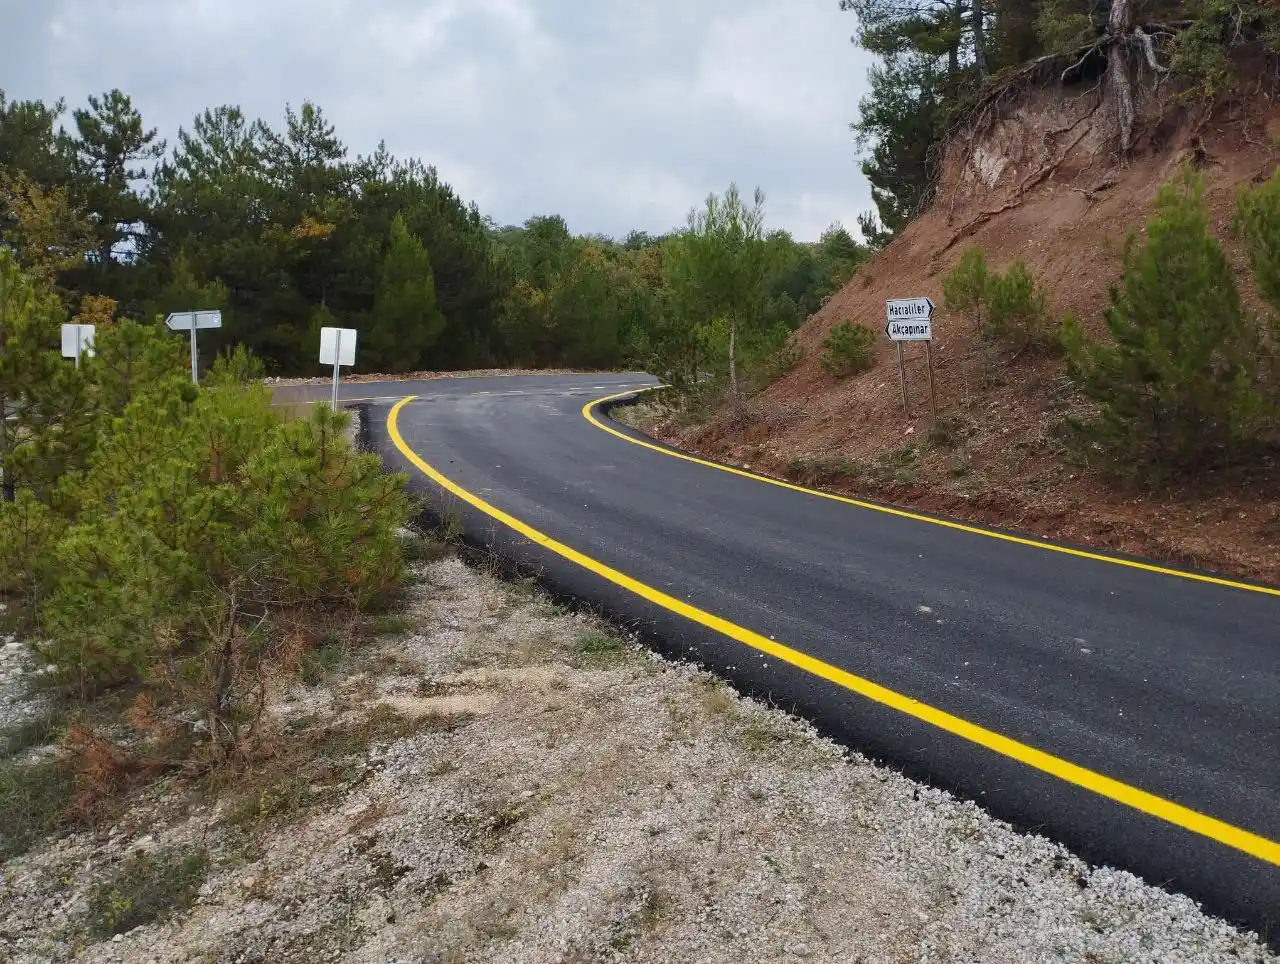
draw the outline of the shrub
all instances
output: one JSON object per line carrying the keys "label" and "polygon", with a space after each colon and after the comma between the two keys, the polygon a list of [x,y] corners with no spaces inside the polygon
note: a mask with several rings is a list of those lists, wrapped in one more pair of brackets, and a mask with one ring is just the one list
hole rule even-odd
{"label": "shrub", "polygon": [[1280,170],[1276,170],[1265,183],[1242,193],[1238,203],[1235,225],[1236,232],[1244,241],[1253,269],[1258,291],[1271,310],[1267,321],[1270,338],[1262,359],[1269,370],[1269,393],[1273,408],[1280,411]]}
{"label": "shrub", "polygon": [[83,373],[61,359],[58,350],[61,324],[68,319],[57,297],[41,290],[20,270],[11,253],[0,245],[0,474],[4,483],[4,497],[11,498],[16,486],[35,487],[42,495],[61,474],[80,465],[92,447],[96,432],[88,383]]}
{"label": "shrub", "polygon": [[236,345],[232,350],[219,353],[209,374],[210,381],[214,384],[234,383],[245,384],[262,381],[266,373],[265,363],[244,345]]}
{"label": "shrub", "polygon": [[960,260],[943,279],[944,304],[948,310],[955,311],[967,316],[981,331],[986,325],[986,313],[990,292],[990,274],[983,251],[977,248],[970,248],[964,252]]}
{"label": "shrub", "polygon": [[177,391],[184,382],[189,384],[190,377],[186,352],[187,343],[157,325],[145,325],[127,319],[97,333],[95,341],[95,357],[87,363],[86,368],[96,387],[98,408],[106,415],[120,415],[131,401],[143,394],[169,394]]}
{"label": "shrub", "polygon": [[1280,168],[1267,181],[1255,188],[1242,193],[1238,202],[1235,226],[1237,233],[1244,240],[1251,262],[1259,291],[1272,310],[1273,335],[1280,335]]}
{"label": "shrub", "polygon": [[52,577],[53,548],[65,528],[63,521],[28,490],[18,491],[14,502],[0,501],[0,595],[14,595],[33,605],[38,604],[44,588],[48,586]]}
{"label": "shrub", "polygon": [[1058,344],[1048,325],[1047,297],[1042,288],[1038,286],[1025,261],[1017,260],[1003,275],[991,274],[989,281],[989,320],[986,331],[990,337],[1013,344],[1020,350],[1029,349],[1043,351]]}
{"label": "shrub", "polygon": [[821,364],[823,370],[833,377],[842,378],[867,370],[874,366],[875,358],[873,352],[876,337],[867,326],[846,320],[832,328],[824,340]]}
{"label": "shrub", "polygon": [[747,374],[749,389],[753,391],[765,388],[795,368],[803,357],[803,353],[790,328],[780,323],[742,337],[741,358],[742,367]]}
{"label": "shrub", "polygon": [[965,314],[986,337],[1010,344],[1019,351],[1030,349],[1041,351],[1057,347],[1058,343],[1049,327],[1047,296],[1023,260],[1016,260],[1004,274],[989,269],[983,252],[975,247],[965,252],[954,268],[942,279],[946,308]]}
{"label": "shrub", "polygon": [[1115,468],[1123,467],[1151,480],[1168,471],[1193,469],[1236,455],[1254,436],[1266,407],[1258,388],[1258,328],[1243,312],[1234,277],[1221,245],[1212,235],[1201,179],[1189,167],[1159,192],[1143,245],[1131,235],[1126,245],[1124,279],[1113,290],[1106,320],[1111,342],[1094,342],[1075,321],[1064,324],[1063,339],[1070,377],[1097,406],[1097,417],[1089,424],[1071,423],[1078,442],[1107,455]]}
{"label": "shrub", "polygon": [[315,638],[300,613],[364,609],[393,591],[404,564],[396,534],[411,514],[402,476],[383,475],[377,456],[354,454],[345,436],[346,415],[317,405],[309,421],[282,422],[271,410],[265,388],[228,385],[166,399],[143,396],[129,405],[78,484],[78,515],[54,549],[58,566],[41,613],[45,637],[39,654],[89,689],[135,679],[161,686],[166,697],[212,709],[210,727],[226,749],[254,730],[246,707],[259,688],[262,664],[285,643],[305,649]]}
{"label": "shrub", "polygon": [[0,863],[25,853],[41,839],[58,829],[63,823],[74,792],[73,775],[62,761],[44,759],[30,763],[14,760],[0,760],[0,812],[5,816],[0,822]]}
{"label": "shrub", "polygon": [[[241,348],[220,359],[201,388],[187,378],[181,340],[167,337],[160,328],[123,321],[100,333],[97,356],[76,369],[49,350],[56,342],[58,311],[0,249],[0,466],[15,470],[22,487],[13,501],[0,501],[0,593],[19,594],[32,604],[41,631],[36,653],[84,695],[122,682],[137,685],[138,711],[127,719],[167,759],[192,751],[192,715],[204,712],[217,749],[227,752],[255,732],[264,696],[263,672],[269,659],[295,666],[332,625],[391,598],[405,566],[398,534],[413,513],[403,477],[383,474],[378,456],[355,452],[348,439],[347,415],[316,405],[309,420],[286,421],[272,409],[259,362]],[[111,759],[99,775],[126,776],[131,762],[94,731],[79,736],[84,758]]]}

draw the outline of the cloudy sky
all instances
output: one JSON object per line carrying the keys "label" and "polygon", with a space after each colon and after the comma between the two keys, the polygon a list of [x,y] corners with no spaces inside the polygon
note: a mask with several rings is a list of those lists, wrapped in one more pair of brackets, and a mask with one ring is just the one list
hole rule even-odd
{"label": "cloudy sky", "polygon": [[871,205],[848,127],[866,83],[867,58],[848,41],[855,25],[834,0],[0,0],[6,30],[0,36],[0,85],[11,98],[64,98],[75,108],[87,94],[118,87],[132,95],[147,122],[169,139],[203,107],[231,102],[278,125],[286,103],[319,103],[353,152],[369,152],[381,139],[398,155],[420,157],[497,221],[515,224],[534,214],[561,213],[575,232],[622,235],[632,228],[659,232],[682,222],[691,204],[732,181],[767,192],[769,224],[810,240],[837,219],[854,229],[856,215]]}

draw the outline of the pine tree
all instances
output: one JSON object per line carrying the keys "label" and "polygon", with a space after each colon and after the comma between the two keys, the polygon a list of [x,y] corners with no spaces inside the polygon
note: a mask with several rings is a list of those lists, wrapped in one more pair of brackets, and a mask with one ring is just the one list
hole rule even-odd
{"label": "pine tree", "polygon": [[1274,414],[1280,419],[1280,168],[1266,182],[1243,193],[1239,199],[1235,228],[1244,241],[1250,258],[1258,291],[1271,310],[1267,321],[1270,332],[1269,342],[1264,356],[1270,370],[1269,390],[1276,410]]}
{"label": "pine tree", "polygon": [[106,271],[114,264],[117,247],[125,243],[137,243],[143,235],[138,226],[147,216],[149,204],[133,187],[151,172],[147,165],[164,155],[165,142],[158,139],[156,129],[146,129],[129,96],[116,89],[98,97],[88,97],[89,109],[76,110],[73,115],[77,133],[75,144],[80,177],[86,185],[87,207],[95,225],[97,260],[100,270]]}
{"label": "pine tree", "polygon": [[67,460],[79,461],[87,445],[86,428],[87,396],[83,378],[70,363],[64,364],[58,352],[65,312],[54,294],[40,291],[20,270],[12,254],[0,246],[0,470],[5,501],[12,501],[17,485],[45,486],[68,467]]}
{"label": "pine tree", "polygon": [[1232,269],[1222,247],[1211,232],[1202,179],[1188,167],[1158,193],[1155,210],[1142,245],[1131,235],[1126,249],[1124,279],[1112,292],[1112,305],[1105,315],[1111,342],[1091,341],[1078,323],[1068,322],[1062,334],[1071,376],[1097,407],[1097,419],[1078,428],[1085,439],[1113,458],[1113,464],[1152,480],[1169,471],[1191,471],[1233,456],[1250,440],[1266,407],[1258,387],[1258,328],[1243,312]]}
{"label": "pine tree", "polygon": [[369,354],[366,367],[391,372],[414,370],[429,362],[428,351],[444,330],[446,322],[437,305],[435,282],[428,253],[418,239],[408,231],[403,217],[397,215],[392,224],[374,303],[368,340]]}

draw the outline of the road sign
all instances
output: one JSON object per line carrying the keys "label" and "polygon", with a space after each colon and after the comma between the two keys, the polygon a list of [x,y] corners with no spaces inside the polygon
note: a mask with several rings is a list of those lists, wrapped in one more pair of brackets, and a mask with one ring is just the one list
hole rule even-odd
{"label": "road sign", "polygon": [[355,356],[357,340],[357,331],[353,329],[321,327],[320,364],[354,366]]}
{"label": "road sign", "polygon": [[94,353],[95,325],[67,323],[62,325],[61,334],[61,351],[62,357],[75,359],[76,367],[79,367],[81,355],[86,354],[92,357]]}
{"label": "road sign", "polygon": [[928,298],[897,299],[888,301],[886,305],[886,320],[885,333],[893,341],[932,341],[931,318],[936,305]]}
{"label": "road sign", "polygon": [[321,327],[321,333],[319,359],[321,364],[329,364],[333,366],[331,397],[331,406],[336,412],[341,365],[351,366],[355,365],[355,355],[357,340],[357,330],[332,327]]}
{"label": "road sign", "polygon": [[217,310],[201,310],[197,311],[174,312],[168,315],[166,323],[171,330],[178,331],[187,331],[193,328],[198,329],[213,329],[221,327],[221,312]]}
{"label": "road sign", "polygon": [[191,367],[193,383],[198,385],[198,367],[197,330],[221,328],[221,312],[217,310],[197,310],[171,313],[166,320],[167,326],[173,331],[190,331]]}
{"label": "road sign", "polygon": [[932,347],[932,316],[936,305],[927,297],[893,299],[886,302],[886,318],[885,335],[895,343],[898,357],[902,398],[904,413],[909,414],[906,365],[903,353],[902,342],[923,341],[926,346],[931,404],[935,419],[937,415],[937,399],[933,370]]}

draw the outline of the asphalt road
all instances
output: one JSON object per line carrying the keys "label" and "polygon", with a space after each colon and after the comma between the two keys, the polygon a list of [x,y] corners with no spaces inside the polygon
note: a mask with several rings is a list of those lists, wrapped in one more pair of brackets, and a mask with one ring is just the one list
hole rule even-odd
{"label": "asphalt road", "polygon": [[[536,571],[557,591],[588,600],[642,629],[666,652],[700,659],[744,688],[801,713],[858,750],[981,803],[990,812],[1059,840],[1091,860],[1117,865],[1203,901],[1207,909],[1276,938],[1280,905],[1280,595],[1075,555],[835,501],[696,463],[619,437],[644,438],[598,415],[612,433],[584,418],[583,405],[596,398],[653,383],[646,375],[514,377],[348,386],[343,395],[364,398],[370,431],[389,464],[406,470],[440,513],[459,514],[469,537]],[[394,398],[420,396],[391,413]]]}

